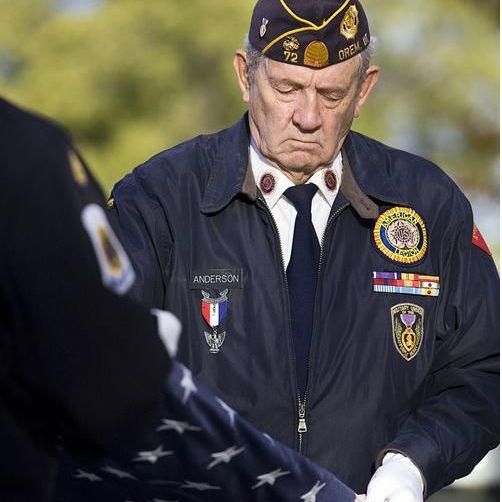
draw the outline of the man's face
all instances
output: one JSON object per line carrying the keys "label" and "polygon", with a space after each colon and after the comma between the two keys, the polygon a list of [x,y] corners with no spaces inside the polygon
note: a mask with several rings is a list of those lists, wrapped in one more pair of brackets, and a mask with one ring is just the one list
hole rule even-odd
{"label": "man's face", "polygon": [[305,181],[316,171],[331,162],[340,149],[353,121],[369,92],[365,92],[368,85],[360,85],[359,74],[360,58],[355,57],[347,61],[321,69],[314,69],[282,63],[266,58],[256,71],[253,81],[241,83],[244,100],[248,103],[251,134],[258,148],[264,156],[276,164],[292,179],[300,182]]}

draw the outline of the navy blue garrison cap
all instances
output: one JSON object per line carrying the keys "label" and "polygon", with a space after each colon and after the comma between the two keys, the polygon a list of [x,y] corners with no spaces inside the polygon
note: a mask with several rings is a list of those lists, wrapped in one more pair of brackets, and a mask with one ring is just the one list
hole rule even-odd
{"label": "navy blue garrison cap", "polygon": [[321,68],[350,59],[366,49],[370,41],[370,33],[367,19],[359,0],[258,0],[253,12],[249,34],[250,45],[266,56],[280,62],[315,68]]}

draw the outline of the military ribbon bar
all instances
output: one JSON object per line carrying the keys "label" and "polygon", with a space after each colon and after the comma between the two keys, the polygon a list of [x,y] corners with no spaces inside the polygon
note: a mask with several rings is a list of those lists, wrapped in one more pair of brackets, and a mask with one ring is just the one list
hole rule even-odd
{"label": "military ribbon bar", "polygon": [[396,272],[373,272],[373,291],[377,292],[392,293],[398,293],[437,297],[439,294],[440,286],[439,277],[436,276],[412,273]]}

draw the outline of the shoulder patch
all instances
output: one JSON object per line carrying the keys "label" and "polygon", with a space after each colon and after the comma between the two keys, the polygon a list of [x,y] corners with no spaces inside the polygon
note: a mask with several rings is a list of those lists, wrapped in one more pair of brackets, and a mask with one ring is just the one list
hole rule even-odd
{"label": "shoulder patch", "polygon": [[488,246],[481,233],[476,225],[475,224],[473,228],[472,243],[490,256],[492,256],[491,252]]}
{"label": "shoulder patch", "polygon": [[96,204],[89,204],[83,210],[81,214],[81,218],[83,225],[91,240],[101,272],[102,281],[105,286],[120,295],[125,294],[133,284],[135,279],[134,271],[126,253],[111,227],[102,207]]}
{"label": "shoulder patch", "polygon": [[406,264],[412,264],[421,260],[426,254],[428,242],[427,233],[424,221],[416,211],[408,207],[395,207],[386,211],[380,215],[375,224],[373,232],[374,241],[379,251],[385,256],[396,262]]}

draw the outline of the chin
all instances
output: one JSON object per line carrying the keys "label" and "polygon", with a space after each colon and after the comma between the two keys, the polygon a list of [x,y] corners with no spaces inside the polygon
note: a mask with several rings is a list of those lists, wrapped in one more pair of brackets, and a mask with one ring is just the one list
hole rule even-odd
{"label": "chin", "polygon": [[314,171],[328,162],[318,155],[312,155],[311,153],[301,152],[297,152],[297,153],[285,155],[278,159],[279,165],[284,166],[285,169],[298,172],[303,172]]}

